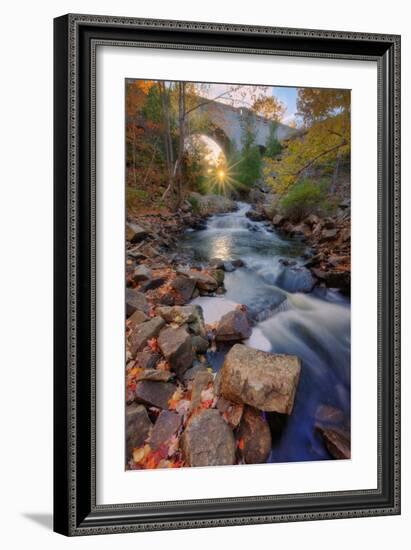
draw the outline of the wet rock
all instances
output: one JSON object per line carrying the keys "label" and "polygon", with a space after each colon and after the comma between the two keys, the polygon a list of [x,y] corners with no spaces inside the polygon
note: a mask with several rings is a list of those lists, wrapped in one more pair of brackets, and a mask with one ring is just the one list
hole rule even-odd
{"label": "wet rock", "polygon": [[194,357],[190,336],[183,326],[177,329],[169,327],[161,331],[158,340],[158,344],[164,356],[169,362],[173,370],[181,377],[184,373],[192,364]]}
{"label": "wet rock", "polygon": [[199,362],[198,362],[194,364],[194,366],[190,368],[185,371],[182,377],[182,381],[186,384],[193,380],[198,372],[208,372],[208,371],[207,367],[203,364]]}
{"label": "wet rock", "polygon": [[338,231],[338,230],[334,228],[335,229],[323,229],[321,233],[321,242],[323,242],[335,239],[337,237]]}
{"label": "wet rock", "polygon": [[317,431],[321,434],[328,451],[333,458],[338,459],[351,459],[350,442],[350,437],[349,433],[339,429],[324,428],[320,426],[316,426]]}
{"label": "wet rock", "polygon": [[225,273],[223,269],[216,269],[212,271],[212,275],[213,277],[217,282],[218,286],[219,286],[223,285],[225,277]]}
{"label": "wet rock", "polygon": [[189,277],[195,281],[196,286],[200,289],[208,292],[216,290],[218,286],[216,279],[207,273],[198,271],[190,270],[189,273]]}
{"label": "wet rock", "polygon": [[147,345],[147,341],[152,338],[157,337],[161,329],[165,324],[164,320],[160,317],[157,316],[145,322],[135,326],[129,338],[130,351],[133,357],[138,352],[143,350],[143,348]]}
{"label": "wet rock", "polygon": [[174,373],[164,370],[160,370],[152,368],[153,369],[146,369],[139,373],[137,377],[138,380],[149,380],[159,382],[168,382],[174,377]]}
{"label": "wet rock", "polygon": [[251,327],[246,314],[242,309],[236,309],[222,316],[216,328],[216,341],[236,341],[248,338],[251,334]]}
{"label": "wet rock", "polygon": [[192,346],[194,353],[203,354],[207,352],[209,345],[209,343],[207,339],[202,337],[203,336],[195,335],[191,337]]}
{"label": "wet rock", "polygon": [[160,354],[151,352],[152,351],[144,351],[137,353],[135,359],[137,360],[138,364],[139,367],[145,369],[153,369],[161,358]]}
{"label": "wet rock", "polygon": [[152,450],[156,450],[163,444],[170,440],[178,431],[182,423],[182,416],[174,412],[166,410],[162,410],[157,419],[152,430],[148,443]]}
{"label": "wet rock", "polygon": [[229,465],[235,464],[235,439],[232,431],[216,409],[203,409],[192,416],[183,434],[181,441],[181,445],[185,460],[188,466],[206,466]]}
{"label": "wet rock", "polygon": [[236,344],[231,349],[225,359],[221,372],[221,395],[230,401],[247,404],[261,410],[291,414],[293,407],[295,394],[297,389],[301,367],[301,363],[298,357],[290,355],[274,354],[253,349],[241,344]]}
{"label": "wet rock", "polygon": [[285,220],[285,217],[279,214],[278,214],[273,217],[272,222],[274,226],[279,226],[283,224]]}
{"label": "wet rock", "polygon": [[306,293],[311,292],[316,282],[309,269],[301,266],[291,266],[283,270],[278,277],[276,283],[281,288],[290,292],[304,292]]}
{"label": "wet rock", "polygon": [[140,403],[144,404],[148,406],[153,406],[162,409],[168,409],[168,403],[176,389],[175,385],[169,382],[163,382],[147,380],[137,382],[135,393],[135,400]]}
{"label": "wet rock", "polygon": [[129,320],[130,324],[134,326],[138,324],[142,323],[148,320],[149,318],[143,311],[137,310],[129,317],[128,322]]}
{"label": "wet rock", "polygon": [[126,288],[126,314],[128,318],[137,310],[141,311],[148,314],[149,306],[146,297],[142,293],[135,289]]}
{"label": "wet rock", "polygon": [[266,216],[262,213],[255,210],[248,210],[250,211],[246,212],[246,217],[247,217],[251,220],[256,222],[263,221],[264,221],[265,217]]}
{"label": "wet rock", "polygon": [[239,428],[236,435],[238,443],[238,452],[246,464],[257,464],[266,462],[271,450],[272,442],[270,429],[267,422],[262,415],[261,412],[254,408],[246,406],[244,410]]}
{"label": "wet rock", "polygon": [[243,404],[234,403],[229,401],[223,397],[219,397],[217,404],[217,409],[219,410],[223,417],[233,429],[237,427],[240,423],[244,408]]}
{"label": "wet rock", "polygon": [[216,269],[224,269],[224,262],[222,259],[218,258],[212,258],[209,263],[210,266]]}
{"label": "wet rock", "polygon": [[133,449],[142,446],[149,435],[152,428],[152,425],[145,407],[134,403],[127,406],[126,411],[126,450],[127,460],[131,460]]}
{"label": "wet rock", "polygon": [[324,281],[329,288],[335,288],[341,290],[343,293],[348,294],[350,293],[350,288],[351,276],[350,271],[341,271],[333,270],[327,271],[320,269],[316,268],[312,268],[312,272],[314,273],[316,277]]}
{"label": "wet rock", "polygon": [[165,277],[155,277],[157,278],[153,278],[145,283],[142,288],[145,292],[149,290],[154,290],[159,288],[165,284],[167,280]]}
{"label": "wet rock", "polygon": [[133,274],[133,278],[134,282],[148,281],[152,278],[152,274],[151,269],[150,269],[145,265],[141,265],[137,267],[136,267]]}
{"label": "wet rock", "polygon": [[169,307],[165,306],[156,308],[156,313],[162,317],[167,323],[172,323],[181,326],[187,324],[190,331],[196,334],[205,334],[203,314],[201,306],[195,305],[188,305],[186,306],[177,306]]}
{"label": "wet rock", "polygon": [[190,411],[192,411],[199,407],[201,403],[201,392],[208,388],[209,384],[213,383],[213,377],[212,373],[207,370],[205,371],[198,371],[195,376],[192,383]]}
{"label": "wet rock", "polygon": [[126,222],[126,239],[132,243],[136,243],[141,241],[145,239],[148,235],[147,231],[140,226],[136,224],[128,222],[127,224]]}
{"label": "wet rock", "polygon": [[236,269],[232,262],[227,261],[223,263],[224,271],[226,272],[232,272]]}
{"label": "wet rock", "polygon": [[185,303],[189,301],[192,297],[196,284],[195,280],[191,279],[186,276],[180,275],[175,278],[171,283],[171,287],[175,290],[179,297],[179,303]]}
{"label": "wet rock", "polygon": [[303,222],[311,227],[312,227],[319,223],[320,221],[319,217],[318,216],[314,214],[310,214]]}
{"label": "wet rock", "polygon": [[231,261],[232,265],[236,267],[236,268],[240,268],[245,266],[246,265],[244,261],[241,259],[236,259]]}
{"label": "wet rock", "polygon": [[323,424],[329,425],[330,424],[343,424],[345,419],[343,411],[332,406],[328,405],[319,405],[315,413],[315,419]]}

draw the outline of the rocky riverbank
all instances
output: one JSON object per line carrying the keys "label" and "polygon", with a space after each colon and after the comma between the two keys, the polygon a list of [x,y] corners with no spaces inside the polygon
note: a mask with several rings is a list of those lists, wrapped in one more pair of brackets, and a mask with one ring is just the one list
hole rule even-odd
{"label": "rocky riverbank", "polygon": [[[275,198],[271,198],[269,202],[265,202],[260,193],[252,209],[246,214],[250,219],[256,221],[263,221],[285,235],[300,239],[308,244],[312,252],[306,260],[304,267],[309,269],[313,277],[313,285],[324,286],[337,289],[346,295],[350,296],[351,272],[351,209],[349,200],[341,200],[333,216],[321,217],[312,213],[297,223],[291,219],[284,216],[278,206]],[[301,291],[307,291],[303,287]]]}
{"label": "rocky riverbank", "polygon": [[[147,213],[128,219],[126,229],[126,351],[126,468],[137,469],[253,463],[266,462],[271,452],[273,438],[279,437],[288,416],[292,414],[301,368],[300,359],[294,355],[274,354],[252,349],[242,344],[251,334],[250,317],[245,306],[234,307],[214,324],[205,324],[202,307],[190,303],[195,297],[223,295],[225,274],[245,267],[243,260],[225,261],[215,257],[207,265],[195,263],[178,245],[182,232],[189,228],[202,230],[209,215],[236,208],[234,202],[218,203],[212,199],[199,205],[188,204],[178,213]],[[332,407],[318,408],[317,428],[331,456],[338,458],[349,458],[349,438],[341,411]],[[208,362],[207,353],[223,345],[227,353],[220,371],[215,373]]]}

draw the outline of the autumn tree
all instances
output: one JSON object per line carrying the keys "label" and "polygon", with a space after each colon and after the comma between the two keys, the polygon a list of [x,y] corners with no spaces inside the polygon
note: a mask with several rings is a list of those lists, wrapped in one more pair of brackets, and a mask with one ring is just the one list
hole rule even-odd
{"label": "autumn tree", "polygon": [[277,191],[283,194],[301,179],[305,177],[310,169],[325,163],[331,163],[336,167],[340,158],[350,153],[350,92],[346,90],[334,90],[303,88],[298,90],[297,109],[297,116],[301,118],[303,125],[295,136],[290,137],[280,159],[268,161],[265,167],[265,176]]}

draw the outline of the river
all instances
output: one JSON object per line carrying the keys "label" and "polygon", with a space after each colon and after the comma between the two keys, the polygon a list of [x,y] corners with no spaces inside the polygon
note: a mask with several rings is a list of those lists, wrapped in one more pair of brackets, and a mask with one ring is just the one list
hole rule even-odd
{"label": "river", "polygon": [[[315,430],[316,414],[320,405],[330,405],[343,411],[349,422],[350,416],[350,302],[337,291],[316,288],[310,292],[304,293],[295,291],[307,282],[307,271],[298,267],[303,265],[307,248],[301,241],[282,237],[263,222],[253,222],[245,216],[251,205],[239,202],[237,211],[209,218],[206,229],[198,231],[187,231],[182,243],[183,249],[192,251],[195,260],[201,263],[216,257],[226,260],[242,259],[246,266],[225,274],[226,293],[222,296],[198,298],[192,302],[202,306],[206,323],[214,322],[237,304],[245,304],[254,322],[252,335],[244,344],[265,351],[297,355],[302,361],[302,370],[292,415],[286,419],[280,436],[274,438],[269,462],[282,462],[329,459],[329,455],[321,439]],[[215,371],[221,367],[226,350],[220,349],[207,355]]]}

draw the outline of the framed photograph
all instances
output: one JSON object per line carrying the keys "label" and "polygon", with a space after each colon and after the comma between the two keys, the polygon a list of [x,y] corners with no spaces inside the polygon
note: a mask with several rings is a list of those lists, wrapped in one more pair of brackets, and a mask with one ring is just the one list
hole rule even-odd
{"label": "framed photograph", "polygon": [[400,36],[69,14],[54,20],[55,210],[54,530],[68,536],[400,514]]}

